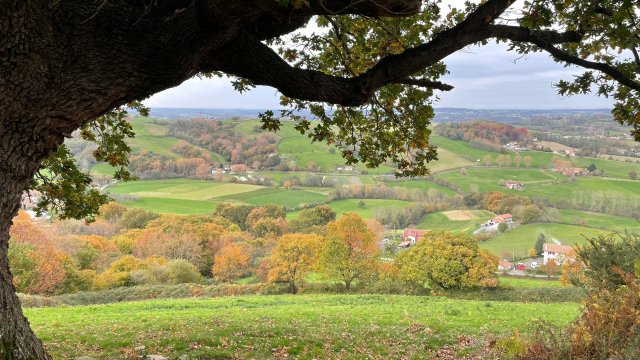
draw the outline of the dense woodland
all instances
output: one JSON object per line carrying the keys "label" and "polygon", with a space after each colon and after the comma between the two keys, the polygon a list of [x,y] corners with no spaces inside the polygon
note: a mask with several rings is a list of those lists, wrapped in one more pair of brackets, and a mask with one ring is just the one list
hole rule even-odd
{"label": "dense woodland", "polygon": [[463,140],[468,142],[475,141],[484,142],[499,146],[512,142],[519,142],[526,145],[532,141],[532,137],[527,129],[522,127],[519,128],[512,125],[495,122],[483,121],[470,121],[462,123],[443,123],[435,127],[435,132],[439,135],[446,137],[453,140]]}

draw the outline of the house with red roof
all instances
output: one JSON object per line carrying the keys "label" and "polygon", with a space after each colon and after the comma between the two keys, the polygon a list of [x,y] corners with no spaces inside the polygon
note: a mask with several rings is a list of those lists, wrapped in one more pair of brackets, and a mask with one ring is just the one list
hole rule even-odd
{"label": "house with red roof", "polygon": [[572,257],[572,253],[575,252],[571,246],[562,245],[560,244],[544,243],[543,248],[543,264],[546,265],[550,260],[554,260],[555,262],[560,264],[569,257]]}
{"label": "house with red roof", "polygon": [[410,241],[410,244],[413,245],[421,238],[427,233],[427,230],[413,229],[405,229],[402,238],[406,241]]}

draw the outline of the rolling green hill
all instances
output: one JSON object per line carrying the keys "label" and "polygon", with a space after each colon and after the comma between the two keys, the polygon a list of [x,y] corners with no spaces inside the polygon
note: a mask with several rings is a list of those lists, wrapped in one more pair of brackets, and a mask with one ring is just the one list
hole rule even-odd
{"label": "rolling green hill", "polygon": [[[320,169],[321,173],[270,171],[259,172],[259,176],[269,178],[277,184],[296,178],[301,181],[308,177],[322,178],[323,184],[350,185],[375,184],[384,182],[388,187],[434,191],[449,197],[462,195],[474,189],[481,192],[498,191],[540,199],[552,204],[570,206],[572,201],[589,197],[625,199],[640,199],[640,181],[628,180],[628,172],[632,170],[640,171],[640,165],[619,161],[584,158],[571,158],[575,165],[585,167],[592,163],[605,172],[606,177],[578,177],[571,182],[562,174],[549,170],[553,153],[529,151],[521,152],[521,156],[532,156],[533,162],[530,168],[507,168],[479,166],[479,160],[488,155],[495,159],[500,153],[472,148],[467,142],[450,140],[434,134],[432,142],[439,147],[439,160],[431,164],[435,179],[452,188],[424,179],[396,179],[384,174],[394,171],[387,167],[373,170],[358,166],[355,173],[335,173],[335,166],[345,163],[335,148],[321,143],[313,143],[293,128],[293,123],[284,121],[280,132],[276,133],[280,155],[300,168],[305,168],[313,161]],[[183,214],[204,214],[212,212],[219,200],[258,205],[273,203],[282,205],[292,210],[311,204],[326,203],[339,215],[346,212],[356,212],[366,218],[372,218],[378,209],[410,205],[411,201],[364,199],[365,207],[360,207],[360,199],[346,199],[331,201],[332,187],[284,189],[276,187],[181,179],[147,180],[128,183],[119,183],[109,188],[110,193],[121,195],[124,205],[162,212],[171,212]],[[526,225],[495,237],[482,245],[499,255],[506,251],[525,253],[532,245],[539,231],[565,242],[582,241],[579,233],[594,234],[599,229],[640,231],[639,223],[634,219],[573,210],[560,210],[556,224],[540,224]],[[134,149],[151,151],[174,157],[181,157],[170,149],[179,139],[167,136],[167,128],[146,118],[139,118],[132,123],[138,136],[131,144]],[[416,226],[423,229],[450,230],[470,233],[493,215],[488,212],[476,211],[468,218],[450,218],[451,212],[439,212],[428,214]],[[261,133],[258,120],[230,121],[237,136],[253,137]],[[522,191],[506,189],[502,184],[506,179],[524,182],[527,188]],[[96,174],[107,174],[111,168],[103,164],[96,164],[91,171]],[[297,209],[287,216],[292,219],[300,213]],[[367,170],[369,174],[359,174],[360,170]],[[212,153],[213,159],[220,155]],[[516,153],[506,152],[512,157]]]}
{"label": "rolling green hill", "polygon": [[437,212],[426,215],[417,226],[419,229],[434,230],[457,231],[470,234],[488,220],[494,218],[496,215],[488,211],[480,210],[453,210],[451,211]]}

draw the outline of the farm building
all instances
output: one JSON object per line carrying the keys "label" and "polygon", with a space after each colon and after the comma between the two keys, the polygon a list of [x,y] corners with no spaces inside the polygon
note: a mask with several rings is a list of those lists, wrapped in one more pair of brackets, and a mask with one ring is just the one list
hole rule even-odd
{"label": "farm building", "polygon": [[399,245],[398,243],[398,248],[407,248],[411,246],[416,244],[418,240],[424,236],[428,231],[427,230],[411,229],[405,229],[402,236],[403,241]]}
{"label": "farm building", "polygon": [[525,186],[523,182],[507,180],[506,182],[505,180],[505,187],[509,188],[507,189],[518,190],[524,190],[525,188]]}
{"label": "farm building", "polygon": [[399,243],[397,247],[400,248],[405,249],[411,246],[412,244],[413,243],[409,240],[405,241],[404,241],[400,243]]}
{"label": "farm building", "polygon": [[558,263],[562,263],[573,251],[573,247],[559,244],[544,243],[543,248],[543,264],[547,264],[549,260],[554,260]]}
{"label": "farm building", "polygon": [[427,230],[411,229],[405,229],[402,238],[406,241],[410,241],[411,245],[415,244],[415,243],[427,233]]}
{"label": "farm building", "polygon": [[513,223],[513,216],[510,214],[502,214],[497,216],[493,219],[494,223],[498,223],[496,224],[502,223],[504,222],[509,224],[512,223]]}
{"label": "farm building", "polygon": [[499,262],[498,269],[500,271],[508,271],[513,269],[513,265],[511,262],[505,261],[504,260]]}
{"label": "farm building", "polygon": [[354,171],[354,167],[350,165],[339,165],[341,166],[336,166],[335,170],[339,172],[350,172]]}
{"label": "farm building", "polygon": [[562,169],[562,171],[563,175],[568,176],[579,176],[588,175],[589,173],[588,169],[583,168],[569,167],[571,168],[566,168]]}

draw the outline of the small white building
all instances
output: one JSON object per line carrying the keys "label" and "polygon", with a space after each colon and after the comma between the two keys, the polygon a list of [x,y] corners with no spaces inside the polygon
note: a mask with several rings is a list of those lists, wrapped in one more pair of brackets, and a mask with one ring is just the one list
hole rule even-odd
{"label": "small white building", "polygon": [[505,187],[509,188],[507,189],[518,190],[524,190],[525,188],[525,187],[524,183],[518,181],[514,181],[509,180],[505,181]]}
{"label": "small white building", "polygon": [[555,263],[561,264],[573,251],[573,247],[569,246],[557,244],[545,243],[543,246],[543,264],[546,265],[548,261],[553,260],[557,262]]}

